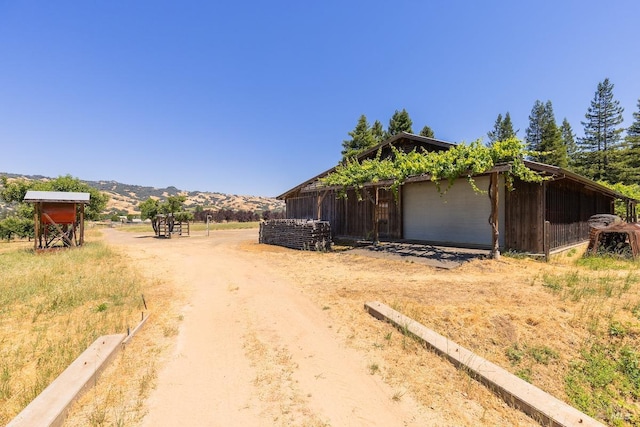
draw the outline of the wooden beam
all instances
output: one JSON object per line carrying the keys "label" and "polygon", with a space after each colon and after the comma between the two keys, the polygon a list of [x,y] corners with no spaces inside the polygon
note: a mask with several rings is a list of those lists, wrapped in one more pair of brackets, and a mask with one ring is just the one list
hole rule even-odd
{"label": "wooden beam", "polygon": [[379,187],[375,186],[375,195],[374,216],[373,218],[374,222],[374,244],[377,244],[379,241]]}
{"label": "wooden beam", "polygon": [[34,206],[34,250],[38,250],[38,244],[40,233],[40,228],[39,207],[39,203],[35,203]]}
{"label": "wooden beam", "polygon": [[493,259],[500,259],[499,240],[499,177],[498,172],[493,172],[490,176],[489,196],[491,201],[491,213],[489,221],[492,229],[492,246],[491,255]]}
{"label": "wooden beam", "polygon": [[84,213],[85,206],[84,204],[80,204],[80,233],[79,244],[81,247],[84,243],[84,236],[85,222],[84,224],[85,218],[85,211]]}
{"label": "wooden beam", "polygon": [[327,188],[320,196],[320,193],[318,190],[317,194],[317,207],[316,205],[317,210],[316,219],[318,220],[322,220],[321,215],[322,207],[322,203],[327,194],[328,194],[329,190]]}
{"label": "wooden beam", "polygon": [[551,250],[550,245],[551,247],[550,222],[548,221],[544,221],[543,231],[544,239],[543,247],[545,259],[547,263],[550,259],[550,252]]}

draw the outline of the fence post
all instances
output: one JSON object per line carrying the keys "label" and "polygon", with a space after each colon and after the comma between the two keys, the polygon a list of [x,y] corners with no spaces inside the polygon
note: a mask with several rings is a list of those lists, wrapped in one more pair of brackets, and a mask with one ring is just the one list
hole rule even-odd
{"label": "fence post", "polygon": [[545,220],[544,225],[544,230],[543,245],[544,249],[545,261],[548,262],[550,257],[550,222]]}

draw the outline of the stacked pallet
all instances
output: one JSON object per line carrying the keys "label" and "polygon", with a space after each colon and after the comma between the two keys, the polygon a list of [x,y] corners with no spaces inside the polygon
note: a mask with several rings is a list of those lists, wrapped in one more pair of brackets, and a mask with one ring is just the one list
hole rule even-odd
{"label": "stacked pallet", "polygon": [[305,250],[327,251],[331,249],[331,231],[329,222],[325,221],[294,219],[275,219],[261,222],[259,236],[259,242],[262,243],[281,246],[294,249]]}

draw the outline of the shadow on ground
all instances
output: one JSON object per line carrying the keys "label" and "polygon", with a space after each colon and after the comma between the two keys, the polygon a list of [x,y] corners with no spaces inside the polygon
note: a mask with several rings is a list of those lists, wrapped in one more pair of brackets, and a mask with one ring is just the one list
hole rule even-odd
{"label": "shadow on ground", "polygon": [[436,246],[426,244],[395,242],[381,242],[377,244],[367,244],[353,249],[347,252],[367,256],[394,259],[403,259],[410,262],[420,263],[438,268],[452,269],[474,259],[484,259],[489,258],[490,250]]}

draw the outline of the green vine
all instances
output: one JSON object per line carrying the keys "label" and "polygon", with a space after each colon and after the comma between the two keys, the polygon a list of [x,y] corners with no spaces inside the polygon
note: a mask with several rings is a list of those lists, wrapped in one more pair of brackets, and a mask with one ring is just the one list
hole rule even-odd
{"label": "green vine", "polygon": [[[439,152],[413,151],[405,153],[392,146],[393,156],[382,159],[380,150],[375,158],[358,161],[354,159],[345,161],[337,166],[333,172],[319,180],[325,185],[339,187],[339,195],[344,198],[348,189],[354,189],[360,198],[365,185],[377,183],[381,181],[390,181],[389,189],[397,196],[400,186],[411,176],[428,175],[442,195],[447,192],[458,178],[465,177],[475,191],[482,193],[475,183],[473,176],[487,172],[498,164],[509,163],[510,169],[504,173],[508,188],[512,190],[514,177],[527,182],[542,182],[547,178],[525,166],[523,158],[532,153],[525,149],[524,143],[515,137],[502,141],[497,141],[490,147],[484,146],[479,139],[467,145],[463,143],[454,146],[448,150]],[[440,183],[447,180],[447,187],[443,190]]]}

